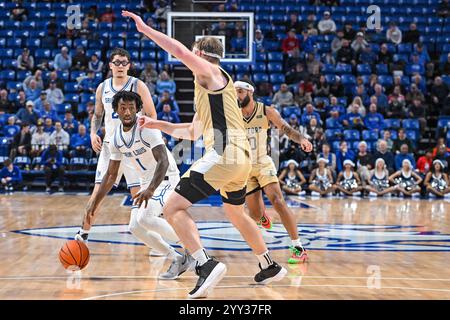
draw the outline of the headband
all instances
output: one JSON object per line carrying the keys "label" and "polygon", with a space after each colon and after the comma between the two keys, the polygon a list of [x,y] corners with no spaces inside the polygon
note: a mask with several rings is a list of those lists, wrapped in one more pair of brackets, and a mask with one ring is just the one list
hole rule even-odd
{"label": "headband", "polygon": [[237,81],[235,82],[234,83],[234,87],[237,88],[248,90],[252,92],[254,92],[255,88],[250,84],[246,82],[242,81]]}
{"label": "headband", "polygon": [[195,52],[199,52],[206,56],[208,56],[213,58],[222,59],[222,56],[219,55],[214,53],[203,51],[205,50],[199,50],[198,48],[194,47],[193,50]]}
{"label": "headband", "polygon": [[433,161],[433,166],[435,163],[439,163],[443,169],[444,167],[445,169],[445,166],[443,162],[441,160],[437,159]]}

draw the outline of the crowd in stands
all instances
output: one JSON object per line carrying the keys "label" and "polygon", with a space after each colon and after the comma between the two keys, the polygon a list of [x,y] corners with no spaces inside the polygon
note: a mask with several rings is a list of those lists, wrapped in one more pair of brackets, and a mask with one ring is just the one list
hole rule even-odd
{"label": "crowd in stands", "polygon": [[[258,97],[267,104],[273,104],[291,126],[309,136],[314,148],[312,153],[307,154],[285,136],[280,136],[280,180],[286,193],[297,194],[306,190],[326,194],[338,192],[348,194],[361,192],[380,194],[397,185],[395,191],[408,195],[415,193],[420,183],[423,191],[440,179],[446,180],[450,162],[449,133],[450,98],[449,94],[450,46],[439,41],[448,30],[449,0],[428,4],[427,0],[415,1],[423,7],[431,6],[424,18],[415,12],[417,19],[383,21],[381,28],[370,29],[360,12],[353,10],[362,6],[334,0],[292,0],[297,9],[287,10],[263,0],[259,4],[252,0],[232,1],[213,8],[219,12],[255,11],[255,31],[256,63],[244,66],[223,65],[235,79],[252,79],[256,84]],[[5,143],[0,150],[11,177],[15,165],[25,171],[39,170],[45,173],[47,191],[55,179],[59,179],[58,187],[63,189],[64,175],[70,168],[95,167],[95,155],[91,151],[89,135],[90,121],[94,108],[94,95],[97,85],[110,75],[107,52],[116,46],[129,48],[135,66],[133,73],[147,85],[153,97],[159,119],[178,123],[180,109],[175,98],[177,87],[170,67],[161,62],[161,52],[132,28],[120,17],[116,6],[90,5],[81,22],[81,28],[62,28],[54,16],[50,16],[39,42],[22,49],[9,66],[2,65],[0,80],[0,126]],[[245,55],[247,30],[243,22],[220,22],[211,29],[212,35],[226,35],[227,52]],[[166,19],[170,1],[143,1],[148,7],[135,6],[148,24],[164,32],[167,27]],[[10,12],[10,21],[29,22],[37,18],[19,1]],[[433,131],[438,118],[448,122]],[[9,83],[10,69],[14,69],[15,81]],[[16,42],[12,39],[7,39],[4,49]],[[59,48],[58,52],[52,51],[47,55],[46,48]],[[169,146],[174,146],[169,136],[165,136]],[[447,192],[448,183],[439,192]],[[435,147],[424,141],[435,141]],[[384,182],[376,185],[374,178]],[[1,181],[10,188],[11,182]]]}

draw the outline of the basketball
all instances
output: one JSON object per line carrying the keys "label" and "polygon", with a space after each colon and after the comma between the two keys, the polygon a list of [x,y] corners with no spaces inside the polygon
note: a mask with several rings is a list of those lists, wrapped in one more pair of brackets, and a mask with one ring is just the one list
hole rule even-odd
{"label": "basketball", "polygon": [[88,247],[84,243],[80,241],[74,240],[70,240],[65,243],[61,248],[59,252],[59,259],[64,268],[70,270],[84,269],[87,265],[89,261],[90,256]]}

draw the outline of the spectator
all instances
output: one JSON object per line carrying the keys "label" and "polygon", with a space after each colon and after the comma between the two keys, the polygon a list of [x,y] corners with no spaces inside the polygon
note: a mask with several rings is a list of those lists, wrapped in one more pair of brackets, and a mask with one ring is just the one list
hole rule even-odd
{"label": "spectator", "polygon": [[386,32],[386,37],[387,41],[389,41],[397,45],[401,43],[402,41],[402,33],[400,29],[396,26],[395,22],[390,22],[388,30]]}
{"label": "spectator", "polygon": [[254,40],[256,47],[256,51],[259,52],[265,52],[265,46],[264,48],[265,43],[264,40],[264,36],[261,30],[259,29],[258,28],[255,32],[255,36]]}
{"label": "spectator", "polygon": [[387,96],[383,93],[383,88],[380,84],[376,84],[374,87],[374,92],[375,90],[374,96],[376,97],[377,101],[377,107],[380,111],[381,113],[385,114],[389,104]]}
{"label": "spectator", "polygon": [[418,43],[420,38],[420,33],[418,29],[417,31],[417,27],[416,23],[411,23],[409,27],[409,30],[405,32],[405,34],[403,40],[406,43]]}
{"label": "spectator", "polygon": [[53,121],[59,121],[59,118],[56,112],[50,103],[51,102],[46,101],[45,103],[44,101],[44,107],[42,111],[40,113],[40,118],[45,119],[49,118]]}
{"label": "spectator", "polygon": [[[31,143],[31,150],[30,154],[33,158],[34,157],[40,156],[44,149],[45,149],[49,146],[50,140],[50,136],[48,133],[44,132],[44,125],[42,121],[41,121],[37,123],[37,127],[36,131],[32,134]],[[35,168],[36,171],[39,168]]]}
{"label": "spectator", "polygon": [[230,28],[227,25],[226,21],[222,20],[217,24],[217,27],[212,30],[212,34],[215,35],[224,36],[227,38],[225,39],[230,39],[232,36]]}
{"label": "spectator", "polygon": [[20,130],[14,137],[11,146],[10,158],[13,159],[18,155],[23,156],[28,156],[30,152],[31,148],[31,138],[30,127],[28,123],[24,122],[21,124],[21,128]]}
{"label": "spectator", "polygon": [[351,150],[348,149],[348,146],[346,141],[341,141],[339,144],[339,149],[336,154],[336,163],[337,173],[342,171],[344,167],[344,161],[347,160],[351,160],[351,161],[355,160],[355,153]]}
{"label": "spectator", "polygon": [[329,91],[330,87],[324,75],[321,75],[318,83],[314,85],[314,95],[317,97],[328,97],[329,95]]}
{"label": "spectator", "polygon": [[303,52],[313,55],[315,52],[315,40],[313,36],[310,36],[307,30],[303,30],[301,36],[299,37],[300,47]]}
{"label": "spectator", "polygon": [[[316,157],[316,156],[322,149],[322,144],[327,143],[326,139],[323,128],[317,124],[317,120],[314,118],[312,118],[309,126],[315,126],[316,129],[314,131],[310,131],[312,135],[309,135],[307,130],[307,137],[309,140],[311,136],[312,138],[313,151],[309,154],[306,154],[306,158],[307,157],[311,160]],[[309,170],[311,169],[310,167]]]}
{"label": "spectator", "polygon": [[332,170],[333,176],[337,175],[336,174],[337,163],[337,159],[335,154],[331,152],[331,148],[329,144],[328,143],[324,143],[322,146],[322,152],[318,154],[318,158],[323,158],[327,160],[328,167]]}
{"label": "spectator", "polygon": [[326,107],[326,117],[332,116],[331,115],[332,112],[337,112],[341,115],[344,115],[346,112],[345,108],[340,104],[339,105],[337,97],[333,96],[330,97],[330,102]]}
{"label": "spectator", "polygon": [[449,17],[450,15],[450,7],[449,0],[441,0],[441,1],[438,6],[436,11],[438,16],[445,18]]}
{"label": "spectator", "polygon": [[171,108],[169,104],[164,104],[161,112],[159,112],[157,118],[160,120],[166,121],[172,123],[178,123],[181,121],[180,120],[176,112],[171,111]]}
{"label": "spectator", "polygon": [[15,7],[10,10],[10,19],[14,21],[21,21],[19,22],[25,21],[27,20],[28,10],[21,2],[19,2],[15,4]]}
{"label": "spectator", "polygon": [[160,94],[164,91],[169,91],[170,95],[174,95],[176,91],[176,85],[174,81],[170,79],[169,75],[166,71],[162,71],[156,84],[156,93]]}
{"label": "spectator", "polygon": [[447,151],[448,148],[447,148],[445,144],[441,144],[443,145],[440,145],[436,154],[435,159],[440,160],[444,163],[445,168],[447,168],[447,172],[449,171],[450,157],[450,152]]}
{"label": "spectator", "polygon": [[386,113],[389,119],[390,118],[403,118],[404,116],[405,107],[406,103],[405,98],[401,93],[400,88],[399,86],[396,86],[393,92],[388,98],[389,107]]}
{"label": "spectator", "polygon": [[24,48],[21,55],[18,56],[17,61],[17,68],[21,70],[32,71],[34,68],[34,59],[30,54],[30,52],[28,48]]}
{"label": "spectator", "polygon": [[305,126],[309,124],[311,119],[315,118],[316,119],[318,124],[320,125],[321,123],[321,121],[319,113],[315,111],[313,105],[309,103],[309,104],[306,105],[305,110],[301,117],[301,123],[304,127]]}
{"label": "spectator", "polygon": [[7,122],[3,127],[3,135],[7,137],[7,138],[11,138],[15,136],[20,130],[20,127],[17,125],[15,123],[16,120],[14,116],[9,116]]}
{"label": "spectator", "polygon": [[390,151],[388,149],[388,145],[386,141],[381,139],[378,143],[377,150],[373,155],[373,159],[379,159],[379,158],[383,159],[389,172],[392,173],[394,170],[395,165],[395,161],[394,154]]}
{"label": "spectator", "polygon": [[348,40],[344,40],[342,44],[342,46],[337,52],[336,62],[346,64],[351,64],[355,65],[356,64],[355,59],[355,54],[353,50],[350,46]]}
{"label": "spectator", "polygon": [[178,113],[180,112],[179,107],[177,103],[170,95],[169,91],[163,91],[163,92],[156,107],[156,111],[159,112],[161,112],[165,104],[168,104],[173,112]]}
{"label": "spectator", "polygon": [[378,63],[383,64],[389,65],[392,64],[393,60],[393,56],[391,52],[389,52],[387,45],[388,44],[383,43],[380,48],[380,51],[378,55]]}
{"label": "spectator", "polygon": [[246,39],[242,30],[238,30],[237,33],[236,37],[233,37],[231,40],[231,52],[234,53],[246,53],[247,51],[247,43]]}
{"label": "spectator", "polygon": [[388,151],[392,151],[394,142],[391,138],[391,132],[388,130],[384,130],[383,133],[383,138],[378,140],[377,142],[377,146],[381,140],[384,140],[387,144],[387,149]]}
{"label": "spectator", "polygon": [[52,118],[49,117],[44,119],[44,132],[48,133],[50,136],[55,130],[55,129],[53,125],[53,121]]}
{"label": "spectator", "polygon": [[64,192],[64,179],[65,169],[62,162],[63,158],[62,152],[58,150],[57,145],[51,144],[42,154],[41,161],[41,165],[44,166],[44,169],[46,181],[46,192],[51,192],[51,185],[57,176],[59,180],[59,187],[58,192]]}
{"label": "spectator", "polygon": [[69,71],[72,65],[72,57],[70,56],[68,48],[64,46],[63,48],[62,46],[61,52],[57,54],[56,55],[54,59],[54,66],[55,70],[60,71]]}
{"label": "spectator", "polygon": [[449,180],[447,175],[444,171],[445,167],[443,162],[439,160],[433,161],[433,166],[431,171],[427,173],[424,183],[427,191],[432,193],[440,197],[443,197],[450,192],[449,184]]}
{"label": "spectator", "polygon": [[300,56],[300,42],[296,35],[295,29],[291,29],[287,34],[287,37],[283,39],[282,44],[282,50],[284,54],[285,62],[287,63],[287,67],[293,64],[293,62],[298,60]]}
{"label": "spectator", "polygon": [[445,63],[442,65],[441,69],[441,73],[444,74],[450,74],[450,51],[447,55],[447,59]]}
{"label": "spectator", "polygon": [[301,107],[306,106],[306,104],[311,103],[312,103],[312,101],[311,92],[305,92],[304,86],[299,86],[299,89],[298,94],[295,95],[295,101],[294,103]]}
{"label": "spectator", "polygon": [[449,89],[447,85],[443,82],[441,77],[437,76],[434,80],[433,85],[432,85],[430,94],[432,99],[432,103],[435,110],[439,110],[444,107],[444,102],[449,93]]}
{"label": "spectator", "polygon": [[9,113],[13,113],[15,108],[14,109],[15,106],[13,102],[8,99],[8,91],[4,89],[1,89],[0,92],[0,115],[2,114]]}
{"label": "spectator", "polygon": [[19,189],[21,185],[23,180],[22,176],[21,171],[18,167],[14,165],[11,159],[8,158],[3,161],[3,167],[0,171],[0,181],[2,186],[6,192],[11,192],[15,189]]}
{"label": "spectator", "polygon": [[311,117],[309,121],[306,126],[307,134],[311,136],[314,136],[315,131],[321,128],[318,121],[316,117]]}
{"label": "spectator", "polygon": [[429,172],[432,167],[433,158],[431,149],[428,149],[424,155],[420,157],[419,158],[417,162],[417,170],[421,173],[423,177]]}
{"label": "spectator", "polygon": [[287,163],[286,168],[284,168],[279,177],[279,180],[283,191],[288,195],[300,195],[302,190],[302,185],[306,183],[306,180],[299,168],[299,163],[294,160],[289,160]]}
{"label": "spectator", "polygon": [[336,190],[341,192],[347,195],[351,195],[362,190],[361,181],[357,172],[354,172],[355,163],[348,159],[343,162],[344,169],[339,173],[337,177],[335,186]]}
{"label": "spectator", "polygon": [[414,99],[412,103],[408,108],[407,115],[408,118],[418,119],[419,120],[421,133],[423,134],[426,128],[427,124],[426,117],[425,119],[426,113],[426,108],[420,100],[421,99]]}
{"label": "spectator", "polygon": [[377,112],[377,107],[375,104],[371,104],[369,108],[369,113],[365,116],[364,121],[364,125],[365,125],[367,129],[372,130],[379,131],[383,129],[384,127],[384,118],[381,114]]}
{"label": "spectator", "polygon": [[95,29],[91,28],[90,28],[88,19],[84,19],[81,26],[81,29],[77,31],[76,37],[81,39],[92,40],[97,40],[99,36]]}
{"label": "spectator", "polygon": [[31,101],[27,101],[25,108],[21,108],[17,113],[16,116],[18,120],[19,123],[23,123],[36,124],[39,117],[38,113],[34,110],[34,103]]}
{"label": "spectator", "polygon": [[336,31],[336,25],[331,16],[329,11],[325,11],[323,17],[323,19],[319,21],[318,26],[319,32],[322,34],[326,34],[335,33]]}
{"label": "spectator", "polygon": [[318,193],[319,195],[323,196],[334,191],[333,182],[333,174],[331,168],[327,167],[329,161],[325,158],[320,157],[317,161],[317,167],[313,170],[309,179],[309,188],[311,191],[311,195],[314,195],[314,193]]}
{"label": "spectator", "polygon": [[338,30],[336,35],[333,39],[331,43],[331,50],[334,55],[337,54],[338,50],[341,49],[344,40],[344,34],[343,30]]}
{"label": "spectator", "polygon": [[78,127],[78,133],[73,134],[71,137],[70,141],[70,145],[73,151],[74,151],[74,155],[80,157],[86,157],[90,151],[91,147],[91,144],[90,137],[87,133],[86,127],[82,124],[81,123]]}
{"label": "spectator", "polygon": [[146,84],[149,89],[149,90],[152,95],[155,94],[155,89],[156,83],[158,79],[158,75],[156,71],[155,71],[152,63],[147,63],[144,70],[142,71],[140,75],[140,79]]}
{"label": "spectator", "polygon": [[406,137],[406,133],[404,128],[400,128],[398,131],[398,138],[399,139],[395,140],[393,147],[393,152],[395,153],[399,153],[400,151],[400,149],[403,144],[407,144],[408,148],[408,150],[413,150],[413,145],[411,141],[411,140]]}
{"label": "spectator", "polygon": [[27,89],[31,80],[34,80],[36,83],[36,87],[42,90],[44,89],[44,86],[42,76],[42,71],[40,70],[36,70],[34,74],[32,75],[27,76],[23,82],[23,88],[26,89]]}
{"label": "spectator", "polygon": [[405,159],[410,161],[411,164],[414,169],[416,163],[413,154],[409,153],[409,148],[407,143],[403,143],[400,148],[400,152],[396,154],[394,162],[395,164],[395,170],[400,170],[402,166],[402,164]]}
{"label": "spectator", "polygon": [[295,130],[299,129],[300,125],[299,119],[298,119],[297,115],[293,114],[292,113],[289,117],[288,122],[291,127]]}
{"label": "spectator", "polygon": [[343,122],[344,126],[349,128],[352,129],[358,129],[358,130],[363,128],[363,119],[360,113],[358,112],[359,106],[358,104],[352,104],[350,108],[350,110],[347,110],[347,114],[343,117]]}
{"label": "spectator", "polygon": [[415,83],[413,83],[412,85],[411,83],[410,89],[407,93],[405,97],[406,102],[408,103],[412,103],[414,99],[415,100],[419,100],[421,102],[425,102],[425,98],[423,93],[420,91]]}
{"label": "spectator", "polygon": [[79,84],[79,90],[84,93],[93,94],[95,94],[97,86],[97,81],[95,78],[95,73],[92,71],[88,71],[87,76],[88,77],[83,78]]}
{"label": "spectator", "polygon": [[318,34],[316,16],[312,13],[310,13],[307,17],[307,19],[305,23],[305,27],[310,35],[316,35]]}
{"label": "spectator", "polygon": [[336,61],[334,56],[331,52],[327,52],[323,54],[322,53],[321,60],[324,64],[328,64],[335,65],[336,63]]}
{"label": "spectator", "polygon": [[346,22],[344,26],[343,34],[344,39],[349,41],[350,42],[354,40],[356,36],[356,31],[354,30],[351,22]]}
{"label": "spectator", "polygon": [[25,95],[27,100],[29,100],[33,101],[39,97],[40,93],[42,90],[37,87],[37,84],[35,80],[31,80],[29,86],[25,91]]}
{"label": "spectator", "polygon": [[95,53],[91,55],[91,58],[89,62],[88,63],[88,70],[89,70],[95,73],[99,73],[103,71],[103,67],[104,65],[102,61],[98,59],[97,53],[96,55]]}
{"label": "spectator", "polygon": [[321,62],[316,58],[314,54],[308,54],[307,57],[306,65],[307,67],[307,71],[310,75],[317,74],[319,73],[321,65]]}
{"label": "spectator", "polygon": [[70,110],[66,110],[64,119],[62,123],[63,125],[63,129],[70,135],[74,134],[79,131],[78,130],[79,123],[78,122],[74,117],[71,111]]}
{"label": "spectator", "polygon": [[369,47],[369,46],[368,42],[364,39],[364,35],[362,32],[358,32],[356,36],[356,38],[351,44],[351,48],[354,50],[355,54],[359,55],[361,53],[367,48]]}
{"label": "spectator", "polygon": [[330,89],[330,94],[334,95],[332,96],[340,97],[344,96],[344,87],[339,76],[335,76],[335,81],[331,84]]}
{"label": "spectator", "polygon": [[358,146],[358,152],[356,156],[356,163],[357,171],[360,176],[362,184],[366,185],[370,178],[370,171],[373,167],[372,164],[374,161],[371,154],[367,152],[367,144],[365,141],[361,141]]}
{"label": "spectator", "polygon": [[63,129],[62,124],[60,121],[56,121],[55,124],[55,130],[50,136],[50,144],[52,145],[56,145],[60,151],[61,150],[65,151],[67,150],[70,143],[70,138],[68,133]]}
{"label": "spectator", "polygon": [[100,15],[99,21],[105,23],[114,23],[116,18],[114,13],[110,5],[107,5],[105,12]]}
{"label": "spectator", "polygon": [[302,22],[298,20],[298,15],[295,13],[291,13],[289,17],[291,17],[288,19],[290,20],[285,23],[285,32],[289,32],[291,29],[295,29],[295,32],[298,34],[302,33],[304,26]]}
{"label": "spectator", "polygon": [[162,22],[167,20],[167,15],[168,13],[171,9],[170,4],[165,0],[161,0],[157,1],[158,4],[156,9],[154,15],[157,20],[158,21]]}
{"label": "spectator", "polygon": [[61,89],[62,91],[64,88],[64,82],[62,79],[58,78],[58,75],[56,71],[52,71],[49,76],[49,78],[46,84],[47,88],[48,87],[50,86],[50,82],[54,81],[56,84],[57,88]]}
{"label": "spectator", "polygon": [[71,69],[74,70],[84,71],[88,69],[89,59],[86,55],[85,51],[83,47],[84,46],[77,46],[76,50],[76,54],[73,56]]}
{"label": "spectator", "polygon": [[291,68],[286,74],[286,83],[289,84],[294,84],[302,82],[300,81],[305,81],[309,76],[308,72],[305,69],[303,64],[298,62],[295,66],[295,68]]}
{"label": "spectator", "polygon": [[359,63],[372,65],[372,67],[378,63],[378,58],[377,54],[373,51],[371,46],[369,45],[368,44],[360,53],[358,59]]}
{"label": "spectator", "polygon": [[64,95],[61,89],[58,88],[56,84],[56,81],[50,81],[49,86],[49,87],[46,91],[48,99],[49,102],[54,105],[62,104],[64,101]]}
{"label": "spectator", "polygon": [[280,87],[279,91],[276,92],[273,97],[272,102],[274,104],[280,109],[286,106],[290,106],[295,105],[294,98],[293,94],[290,92],[286,83],[283,83]]}
{"label": "spectator", "polygon": [[439,137],[437,140],[436,146],[432,149],[432,154],[433,158],[436,157],[437,153],[439,149],[442,145],[446,148],[446,152],[449,152],[450,154],[450,148],[446,147],[445,138],[443,137]]}

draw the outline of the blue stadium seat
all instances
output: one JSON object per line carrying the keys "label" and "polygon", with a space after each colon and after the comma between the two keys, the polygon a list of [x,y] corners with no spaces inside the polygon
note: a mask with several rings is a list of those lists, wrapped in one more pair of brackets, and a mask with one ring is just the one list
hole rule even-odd
{"label": "blue stadium seat", "polygon": [[144,61],[155,61],[156,59],[156,53],[155,51],[143,50],[145,51],[141,51],[141,60]]}
{"label": "blue stadium seat", "polygon": [[87,159],[80,157],[74,157],[70,159],[69,164],[69,170],[86,170],[89,164]]}
{"label": "blue stadium seat", "polygon": [[350,74],[352,73],[352,69],[350,64],[346,64],[338,63],[336,66],[335,70],[337,74],[341,75],[346,74]]}
{"label": "blue stadium seat", "polygon": [[278,73],[274,73],[276,74],[270,74],[269,79],[269,81],[273,84],[280,84],[285,82],[285,78],[284,74]]}
{"label": "blue stadium seat", "polygon": [[23,83],[19,81],[8,81],[6,84],[7,91],[8,90],[14,90],[16,91],[22,89],[22,87]]}
{"label": "blue stadium seat", "polygon": [[79,101],[79,95],[77,94],[65,94],[65,102],[72,103],[78,103]]}
{"label": "blue stadium seat", "polygon": [[20,131],[20,127],[17,125],[5,125],[3,128],[3,133],[6,138],[12,138]]}
{"label": "blue stadium seat", "polygon": [[371,68],[369,64],[358,64],[357,67],[357,73],[361,75],[368,75],[372,73]]}
{"label": "blue stadium seat", "polygon": [[325,74],[325,78],[328,83],[334,83],[336,80],[336,76],[333,74]]}
{"label": "blue stadium seat", "polygon": [[78,83],[76,82],[66,82],[64,85],[64,92],[67,93],[74,93],[78,92]]}
{"label": "blue stadium seat", "polygon": [[283,118],[287,118],[291,116],[293,114],[297,115],[299,118],[301,115],[301,111],[299,107],[295,106],[290,106],[282,108],[282,114]]}
{"label": "blue stadium seat", "polygon": [[329,129],[337,129],[342,127],[342,126],[339,122],[339,121],[334,118],[327,118],[326,121],[326,128]]}
{"label": "blue stadium seat", "polygon": [[450,143],[450,131],[448,131],[446,135],[446,142],[448,146]]}
{"label": "blue stadium seat", "polygon": [[363,130],[362,133],[362,139],[365,141],[375,141],[379,138],[378,131],[367,130]]}
{"label": "blue stadium seat", "polygon": [[406,129],[407,130],[416,130],[416,131],[420,129],[420,124],[418,119],[404,119],[402,122],[402,127]]}
{"label": "blue stadium seat", "polygon": [[7,40],[7,44],[6,44],[8,48],[21,48],[22,46],[22,39],[20,38],[10,38],[8,39]]}
{"label": "blue stadium seat", "polygon": [[25,168],[27,166],[31,165],[31,160],[29,157],[25,156],[16,156],[13,161],[14,165],[18,166],[21,169]]}
{"label": "blue stadium seat", "polygon": [[401,127],[401,120],[399,119],[384,119],[384,127],[388,129],[394,128],[392,129],[397,129]]}
{"label": "blue stadium seat", "polygon": [[278,62],[272,63],[274,62],[269,62],[267,66],[267,71],[270,72],[279,73],[283,71],[283,67],[281,63],[276,63]]}
{"label": "blue stadium seat", "polygon": [[396,62],[402,61],[407,63],[409,59],[407,54],[394,54],[393,57],[393,61]]}
{"label": "blue stadium seat", "polygon": [[383,86],[386,87],[392,86],[393,84],[393,80],[392,76],[388,75],[380,75],[378,78],[379,83]]}
{"label": "blue stadium seat", "polygon": [[236,73],[249,73],[250,71],[250,65],[248,64],[236,64],[235,66],[234,64],[234,69]]}
{"label": "blue stadium seat", "polygon": [[419,133],[415,130],[406,130],[406,134],[407,138],[414,142],[416,142],[419,138]]}
{"label": "blue stadium seat", "polygon": [[324,74],[332,74],[334,75],[336,71],[335,72],[335,68],[334,65],[330,64],[324,64],[321,71]]}
{"label": "blue stadium seat", "polygon": [[267,54],[267,58],[270,64],[270,62],[280,61],[283,61],[283,54],[279,52],[270,52]]}
{"label": "blue stadium seat", "polygon": [[5,49],[4,48],[0,49],[0,58],[13,58],[14,53],[13,49],[9,48]]}
{"label": "blue stadium seat", "polygon": [[264,52],[256,52],[255,58],[257,62],[260,61],[266,61],[266,53]]}
{"label": "blue stadium seat", "polygon": [[360,134],[358,130],[344,130],[344,139],[347,141],[353,141],[360,140]]}
{"label": "blue stadium seat", "polygon": [[0,80],[15,80],[16,74],[14,70],[4,70],[0,71]]}
{"label": "blue stadium seat", "polygon": [[72,107],[70,103],[64,103],[60,104],[56,104],[55,106],[55,109],[59,116],[60,115],[64,115],[64,114],[67,110],[71,111]]}
{"label": "blue stadium seat", "polygon": [[397,48],[398,53],[403,54],[410,54],[412,51],[412,47],[410,43],[400,43]]}
{"label": "blue stadium seat", "polygon": [[341,81],[342,85],[347,86],[345,87],[353,86],[357,83],[356,82],[355,76],[347,74],[345,74],[341,76]]}
{"label": "blue stadium seat", "polygon": [[265,73],[257,73],[253,75],[253,79],[255,83],[266,82],[270,81],[269,80],[269,76]]}
{"label": "blue stadium seat", "polygon": [[438,119],[437,128],[446,128],[450,129],[450,117],[441,117]]}

